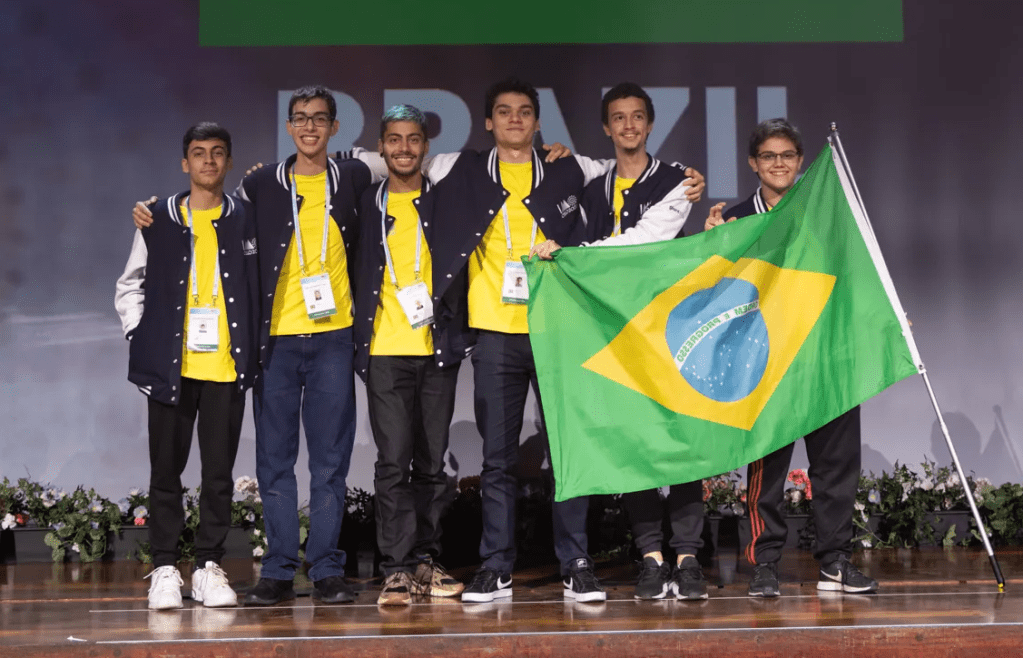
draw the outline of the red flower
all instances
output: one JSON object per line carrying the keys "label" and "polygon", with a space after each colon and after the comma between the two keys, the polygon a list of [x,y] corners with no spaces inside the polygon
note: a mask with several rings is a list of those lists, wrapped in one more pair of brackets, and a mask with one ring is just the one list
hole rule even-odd
{"label": "red flower", "polygon": [[27,521],[27,517],[23,514],[20,513],[15,515],[15,521],[17,525],[21,526],[25,525]]}
{"label": "red flower", "polygon": [[805,495],[807,500],[812,500],[812,487],[811,483],[808,479],[806,482],[806,486]]}
{"label": "red flower", "polygon": [[144,518],[135,517],[134,521],[134,525],[137,526],[141,526],[145,525],[146,521]]}

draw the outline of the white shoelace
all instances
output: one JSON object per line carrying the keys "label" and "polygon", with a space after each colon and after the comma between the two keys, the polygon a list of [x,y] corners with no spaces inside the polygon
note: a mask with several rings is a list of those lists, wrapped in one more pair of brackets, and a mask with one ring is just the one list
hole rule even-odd
{"label": "white shoelace", "polygon": [[148,579],[152,578],[151,589],[156,590],[162,590],[175,588],[180,589],[183,585],[183,581],[179,572],[176,567],[168,565],[155,569],[143,578]]}

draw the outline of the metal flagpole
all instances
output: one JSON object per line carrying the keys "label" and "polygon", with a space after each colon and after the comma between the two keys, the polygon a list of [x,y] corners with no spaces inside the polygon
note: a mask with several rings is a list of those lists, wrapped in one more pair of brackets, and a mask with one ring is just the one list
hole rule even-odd
{"label": "metal flagpole", "polygon": [[870,233],[862,235],[868,243],[868,249],[900,321],[903,325],[904,335],[911,353],[915,360],[925,385],[955,467],[961,481],[971,510],[989,559],[1000,591],[1004,591],[1005,581],[992,547],[972,491],[963,469],[924,366],[907,321],[906,316],[899,300],[889,273],[880,252],[879,246],[839,136],[836,124],[832,123],[828,140],[834,147],[849,182],[863,220],[862,226]]}

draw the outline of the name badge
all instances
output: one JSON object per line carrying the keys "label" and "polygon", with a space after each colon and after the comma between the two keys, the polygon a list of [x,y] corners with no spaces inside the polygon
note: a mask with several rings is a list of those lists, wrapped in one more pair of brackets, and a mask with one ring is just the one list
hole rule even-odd
{"label": "name badge", "polygon": [[220,310],[215,308],[193,308],[189,310],[186,347],[189,352],[216,352],[219,348],[219,322]]}
{"label": "name badge", "polygon": [[318,275],[301,278],[301,286],[308,317],[313,320],[337,314],[329,273],[322,273]]}
{"label": "name badge", "polygon": [[410,324],[412,329],[418,329],[433,322],[433,305],[425,282],[421,281],[410,286],[397,290],[396,296]]}
{"label": "name badge", "polygon": [[522,305],[528,303],[528,282],[526,272],[523,264],[518,261],[506,261],[504,272],[502,291],[502,302],[509,304],[515,304]]}

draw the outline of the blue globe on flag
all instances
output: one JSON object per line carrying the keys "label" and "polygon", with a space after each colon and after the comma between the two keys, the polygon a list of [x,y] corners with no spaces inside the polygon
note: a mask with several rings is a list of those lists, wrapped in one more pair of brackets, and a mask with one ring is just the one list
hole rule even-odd
{"label": "blue globe on flag", "polygon": [[711,399],[722,402],[737,401],[749,395],[759,383],[767,366],[769,351],[768,331],[759,307],[759,290],[750,282],[733,278],[724,278],[714,286],[694,293],[675,306],[669,314],[665,335],[670,352],[681,375],[699,393]]}

